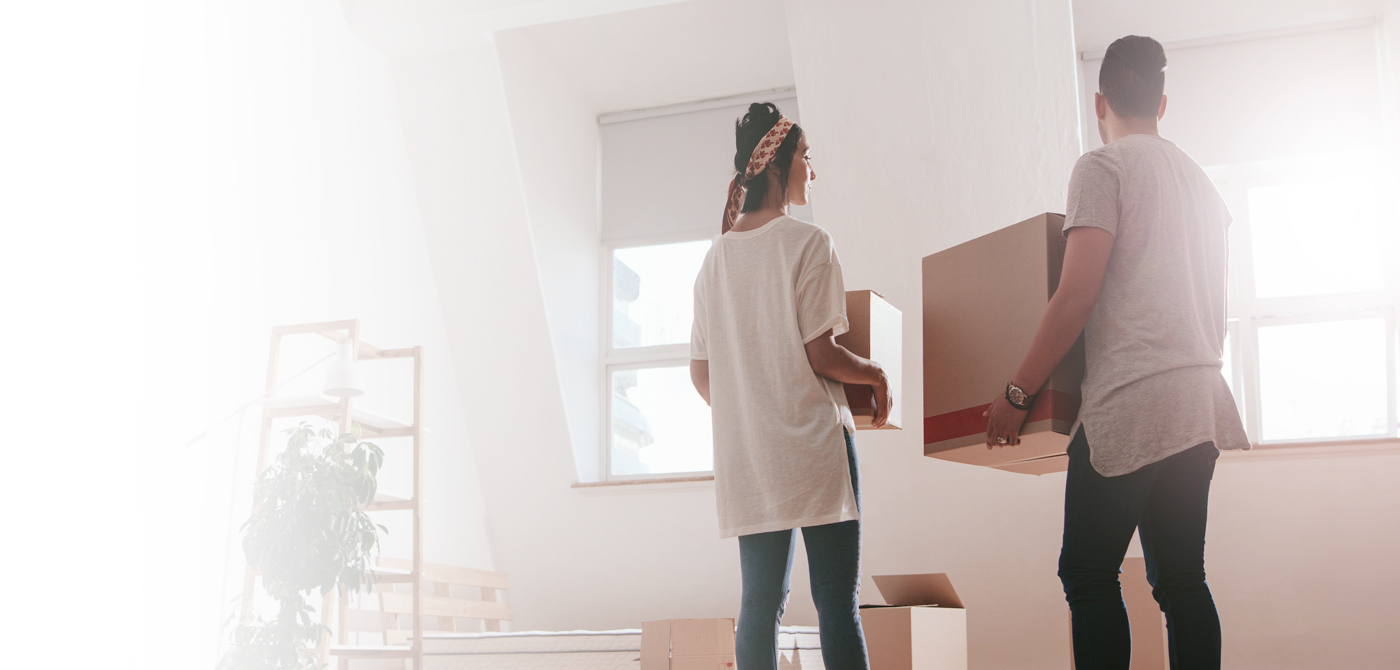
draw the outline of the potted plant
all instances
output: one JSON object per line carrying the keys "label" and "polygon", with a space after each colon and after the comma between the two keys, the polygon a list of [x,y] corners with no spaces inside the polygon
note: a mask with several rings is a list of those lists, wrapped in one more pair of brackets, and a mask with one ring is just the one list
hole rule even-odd
{"label": "potted plant", "polygon": [[375,498],[378,472],[383,462],[383,450],[353,433],[340,433],[303,423],[289,431],[288,446],[260,476],[254,488],[253,513],[243,527],[243,549],[249,565],[261,572],[264,590],[279,604],[276,619],[265,621],[255,615],[239,623],[233,634],[233,645],[220,662],[219,670],[309,670],[319,666],[313,650],[327,628],[314,615],[304,596],[314,590],[323,595],[334,590],[357,590],[372,576],[369,570],[380,533],[387,529],[373,523],[364,508]]}

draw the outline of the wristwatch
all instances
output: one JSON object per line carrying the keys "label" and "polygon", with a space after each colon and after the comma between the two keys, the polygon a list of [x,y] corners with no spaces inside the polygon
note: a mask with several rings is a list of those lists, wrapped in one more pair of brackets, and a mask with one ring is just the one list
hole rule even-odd
{"label": "wristwatch", "polygon": [[1005,395],[1005,399],[1015,408],[1022,411],[1028,411],[1031,407],[1033,399],[1033,395],[1029,394],[1023,389],[1008,380]]}

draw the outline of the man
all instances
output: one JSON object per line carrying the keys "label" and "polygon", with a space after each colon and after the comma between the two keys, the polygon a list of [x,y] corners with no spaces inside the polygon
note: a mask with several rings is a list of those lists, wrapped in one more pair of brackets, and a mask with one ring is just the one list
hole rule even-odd
{"label": "man", "polygon": [[1219,450],[1250,448],[1237,409],[1221,372],[1226,313],[1227,207],[1205,173],[1189,156],[1158,134],[1157,123],[1165,113],[1165,54],[1160,44],[1148,37],[1127,36],[1112,43],[1103,60],[1094,105],[1104,146],[1082,156],[1071,175],[1065,229],[1067,244],[1061,281],[1018,372],[988,411],[987,446],[1013,447],[1034,395],[1083,330],[1087,352],[1081,412],[1070,443],[1060,575],[1071,610],[1075,663],[1079,670],[1128,669],[1131,637],[1117,577],[1135,528],[1139,534],[1154,595],[1167,619],[1172,669],[1220,668],[1221,625],[1205,578],[1203,561],[1209,487]]}

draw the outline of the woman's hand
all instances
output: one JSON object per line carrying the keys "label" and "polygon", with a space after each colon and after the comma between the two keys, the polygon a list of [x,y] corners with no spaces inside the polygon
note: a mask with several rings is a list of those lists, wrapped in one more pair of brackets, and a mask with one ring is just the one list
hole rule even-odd
{"label": "woman's hand", "polygon": [[1003,397],[998,397],[982,415],[988,418],[988,425],[986,437],[986,444],[989,450],[997,446],[1016,446],[1020,444],[1019,433],[1029,412],[1017,409]]}
{"label": "woman's hand", "polygon": [[880,368],[879,377],[876,383],[871,384],[874,396],[872,426],[876,428],[882,427],[887,423],[894,399],[889,389],[888,375]]}
{"label": "woman's hand", "polygon": [[831,329],[804,345],[808,359],[814,373],[840,383],[868,385],[872,387],[874,399],[872,422],[873,427],[882,427],[888,420],[892,403],[896,400],[891,397],[888,377],[879,363],[857,356],[835,341]]}

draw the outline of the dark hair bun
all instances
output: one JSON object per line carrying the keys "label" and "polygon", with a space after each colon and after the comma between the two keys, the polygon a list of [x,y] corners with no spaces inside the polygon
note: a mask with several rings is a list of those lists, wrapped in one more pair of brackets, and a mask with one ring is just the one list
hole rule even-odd
{"label": "dark hair bun", "polygon": [[771,102],[752,103],[744,116],[736,122],[735,132],[736,136],[736,152],[734,160],[735,170],[742,173],[747,167],[751,155],[763,137],[778,121],[781,116],[780,110]]}

